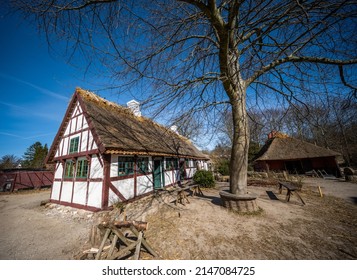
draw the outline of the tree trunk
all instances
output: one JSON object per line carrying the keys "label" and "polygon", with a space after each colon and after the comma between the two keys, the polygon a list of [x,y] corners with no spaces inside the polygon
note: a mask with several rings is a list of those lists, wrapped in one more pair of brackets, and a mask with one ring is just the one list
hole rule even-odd
{"label": "tree trunk", "polygon": [[238,92],[237,97],[232,103],[233,131],[233,141],[231,153],[230,172],[230,192],[237,195],[246,194],[247,192],[247,176],[248,160],[249,138],[249,131],[247,114],[246,109],[246,92],[244,88]]}
{"label": "tree trunk", "polygon": [[221,48],[220,53],[220,68],[223,78],[222,80],[223,86],[230,100],[232,110],[233,126],[233,134],[230,167],[230,193],[240,195],[247,193],[247,175],[248,159],[249,137],[249,131],[246,104],[246,86],[245,82],[241,76],[239,65],[239,55],[236,51],[232,50],[225,52],[225,48]]}

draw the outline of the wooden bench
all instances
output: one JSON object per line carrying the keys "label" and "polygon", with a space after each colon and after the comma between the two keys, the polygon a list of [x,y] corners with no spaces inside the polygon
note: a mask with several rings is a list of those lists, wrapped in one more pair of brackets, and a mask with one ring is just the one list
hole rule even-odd
{"label": "wooden bench", "polygon": [[305,203],[297,191],[299,189],[296,186],[289,182],[279,182],[279,192],[281,195],[283,187],[287,189],[286,200],[288,203],[290,200],[290,196],[294,194],[292,193],[295,193],[299,199],[300,199],[304,206],[305,204]]}
{"label": "wooden bench", "polygon": [[190,184],[192,185],[181,186],[183,187],[178,187],[173,190],[177,192],[177,198],[175,202],[176,206],[177,204],[177,202],[182,204],[185,205],[185,202],[190,203],[187,196],[186,191],[191,191],[191,196],[197,195],[204,196],[202,190],[201,190],[199,185],[193,184],[195,185]]}

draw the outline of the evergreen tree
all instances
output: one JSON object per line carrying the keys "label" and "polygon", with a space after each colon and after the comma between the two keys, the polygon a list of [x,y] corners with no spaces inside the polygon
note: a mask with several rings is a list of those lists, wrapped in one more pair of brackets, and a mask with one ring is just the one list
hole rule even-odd
{"label": "evergreen tree", "polygon": [[46,143],[43,147],[40,142],[36,142],[29,147],[24,154],[23,159],[23,167],[30,168],[43,168],[44,166],[44,161],[46,157],[48,152],[48,148]]}

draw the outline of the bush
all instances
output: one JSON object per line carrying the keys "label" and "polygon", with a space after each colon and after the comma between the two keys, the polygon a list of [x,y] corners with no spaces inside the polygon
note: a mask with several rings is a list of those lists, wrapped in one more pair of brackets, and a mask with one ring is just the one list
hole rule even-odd
{"label": "bush", "polygon": [[215,183],[214,178],[212,172],[204,170],[199,170],[194,174],[193,179],[194,183],[200,185],[200,186],[209,188],[214,187]]}
{"label": "bush", "polygon": [[224,176],[228,176],[230,175],[229,166],[229,160],[221,160],[217,165],[217,170],[220,174]]}

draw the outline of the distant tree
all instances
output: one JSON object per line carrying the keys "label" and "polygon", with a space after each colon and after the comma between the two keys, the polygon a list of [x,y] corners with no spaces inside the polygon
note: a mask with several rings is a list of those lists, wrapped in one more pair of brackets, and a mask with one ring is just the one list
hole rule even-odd
{"label": "distant tree", "polygon": [[26,168],[42,168],[45,166],[44,161],[46,157],[48,152],[48,148],[46,143],[44,146],[39,142],[36,142],[29,147],[24,154],[23,159],[23,164],[22,166]]}
{"label": "distant tree", "polygon": [[0,169],[9,169],[19,167],[17,166],[21,163],[21,159],[15,156],[16,155],[12,155],[8,154],[10,155],[5,155],[1,157],[0,164]]}

